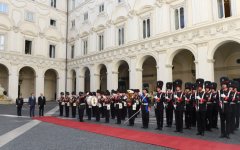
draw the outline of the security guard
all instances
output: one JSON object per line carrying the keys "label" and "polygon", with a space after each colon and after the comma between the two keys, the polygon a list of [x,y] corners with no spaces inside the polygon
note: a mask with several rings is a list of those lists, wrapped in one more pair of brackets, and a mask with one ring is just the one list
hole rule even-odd
{"label": "security guard", "polygon": [[143,89],[143,92],[141,96],[140,97],[141,104],[142,120],[142,124],[144,125],[141,127],[145,129],[148,128],[149,120],[149,105],[150,101],[148,95],[148,91],[147,89]]}

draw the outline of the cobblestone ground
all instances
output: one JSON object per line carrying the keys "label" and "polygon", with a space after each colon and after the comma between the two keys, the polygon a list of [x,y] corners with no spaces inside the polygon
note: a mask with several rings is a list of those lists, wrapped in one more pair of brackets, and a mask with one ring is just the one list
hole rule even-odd
{"label": "cobblestone ground", "polygon": [[[76,150],[89,150],[93,149],[118,150],[127,149],[131,150],[154,149],[167,149],[169,148],[159,147],[152,145],[129,141],[86,132],[46,123],[40,123],[29,130],[18,137],[17,137],[5,145],[1,146],[0,147],[1,150],[42,150],[69,150],[67,149]],[[175,130],[174,126],[171,128],[165,128],[161,131],[154,130],[156,127],[156,123],[153,111],[150,114],[150,124],[149,129],[141,129],[142,124],[140,116],[136,119],[134,128],[123,124],[119,125],[115,124],[116,120],[111,119],[108,125],[113,126],[135,130],[143,130],[147,132],[161,133],[164,134],[194,138],[220,142],[236,144],[240,144],[240,130],[236,131],[235,134],[231,135],[231,139],[219,139],[220,129],[215,129],[211,132],[206,132],[204,137],[196,135],[196,128],[192,128],[191,130],[184,130],[184,133],[178,133],[172,132]],[[32,120],[28,117],[29,109],[26,104],[23,108],[22,117],[16,117],[16,109],[15,105],[0,105],[0,137],[3,136],[10,131],[15,129],[31,121]],[[48,102],[45,111],[46,112],[52,109],[58,105],[54,102]],[[105,120],[102,117],[100,122],[96,122],[94,117],[91,121],[87,120],[85,115],[85,121],[90,123],[103,124]],[[77,120],[77,118],[63,118],[66,119],[70,119]],[[53,115],[58,117],[58,111]],[[36,107],[36,114],[38,114],[38,110]]]}

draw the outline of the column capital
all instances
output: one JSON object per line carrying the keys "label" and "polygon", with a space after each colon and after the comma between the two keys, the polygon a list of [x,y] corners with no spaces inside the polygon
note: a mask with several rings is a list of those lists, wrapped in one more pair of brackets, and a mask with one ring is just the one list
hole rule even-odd
{"label": "column capital", "polygon": [[112,71],[112,74],[118,74],[120,73],[116,71]]}
{"label": "column capital", "polygon": [[207,59],[207,62],[210,63],[215,63],[215,59]]}
{"label": "column capital", "polygon": [[141,72],[144,70],[141,68],[136,68],[136,71]]}
{"label": "column capital", "polygon": [[167,68],[173,68],[173,65],[167,64],[164,66]]}

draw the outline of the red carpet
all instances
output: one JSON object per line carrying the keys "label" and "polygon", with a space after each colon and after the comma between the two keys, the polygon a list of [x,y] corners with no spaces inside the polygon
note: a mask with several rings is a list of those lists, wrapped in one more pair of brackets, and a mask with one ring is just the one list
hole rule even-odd
{"label": "red carpet", "polygon": [[187,150],[204,150],[240,150],[240,145],[228,144],[223,143],[204,140],[195,139],[183,137],[167,135],[141,131],[127,129],[96,124],[83,122],[83,123],[71,120],[66,120],[54,117],[43,117],[39,118],[34,118],[41,121],[50,123],[62,126],[90,132],[113,137],[120,138],[126,140],[134,141],[142,143],[150,144],[160,146],[176,149]]}

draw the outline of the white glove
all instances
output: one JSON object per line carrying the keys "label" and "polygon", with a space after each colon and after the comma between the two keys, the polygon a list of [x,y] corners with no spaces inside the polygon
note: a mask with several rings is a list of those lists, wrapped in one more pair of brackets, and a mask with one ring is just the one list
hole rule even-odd
{"label": "white glove", "polygon": [[196,99],[201,99],[200,96],[197,96]]}
{"label": "white glove", "polygon": [[153,98],[157,99],[158,98],[157,95]]}
{"label": "white glove", "polygon": [[174,95],[174,98],[178,98],[178,96],[176,95]]}
{"label": "white glove", "polygon": [[221,97],[224,98],[226,97],[225,94],[221,94]]}

